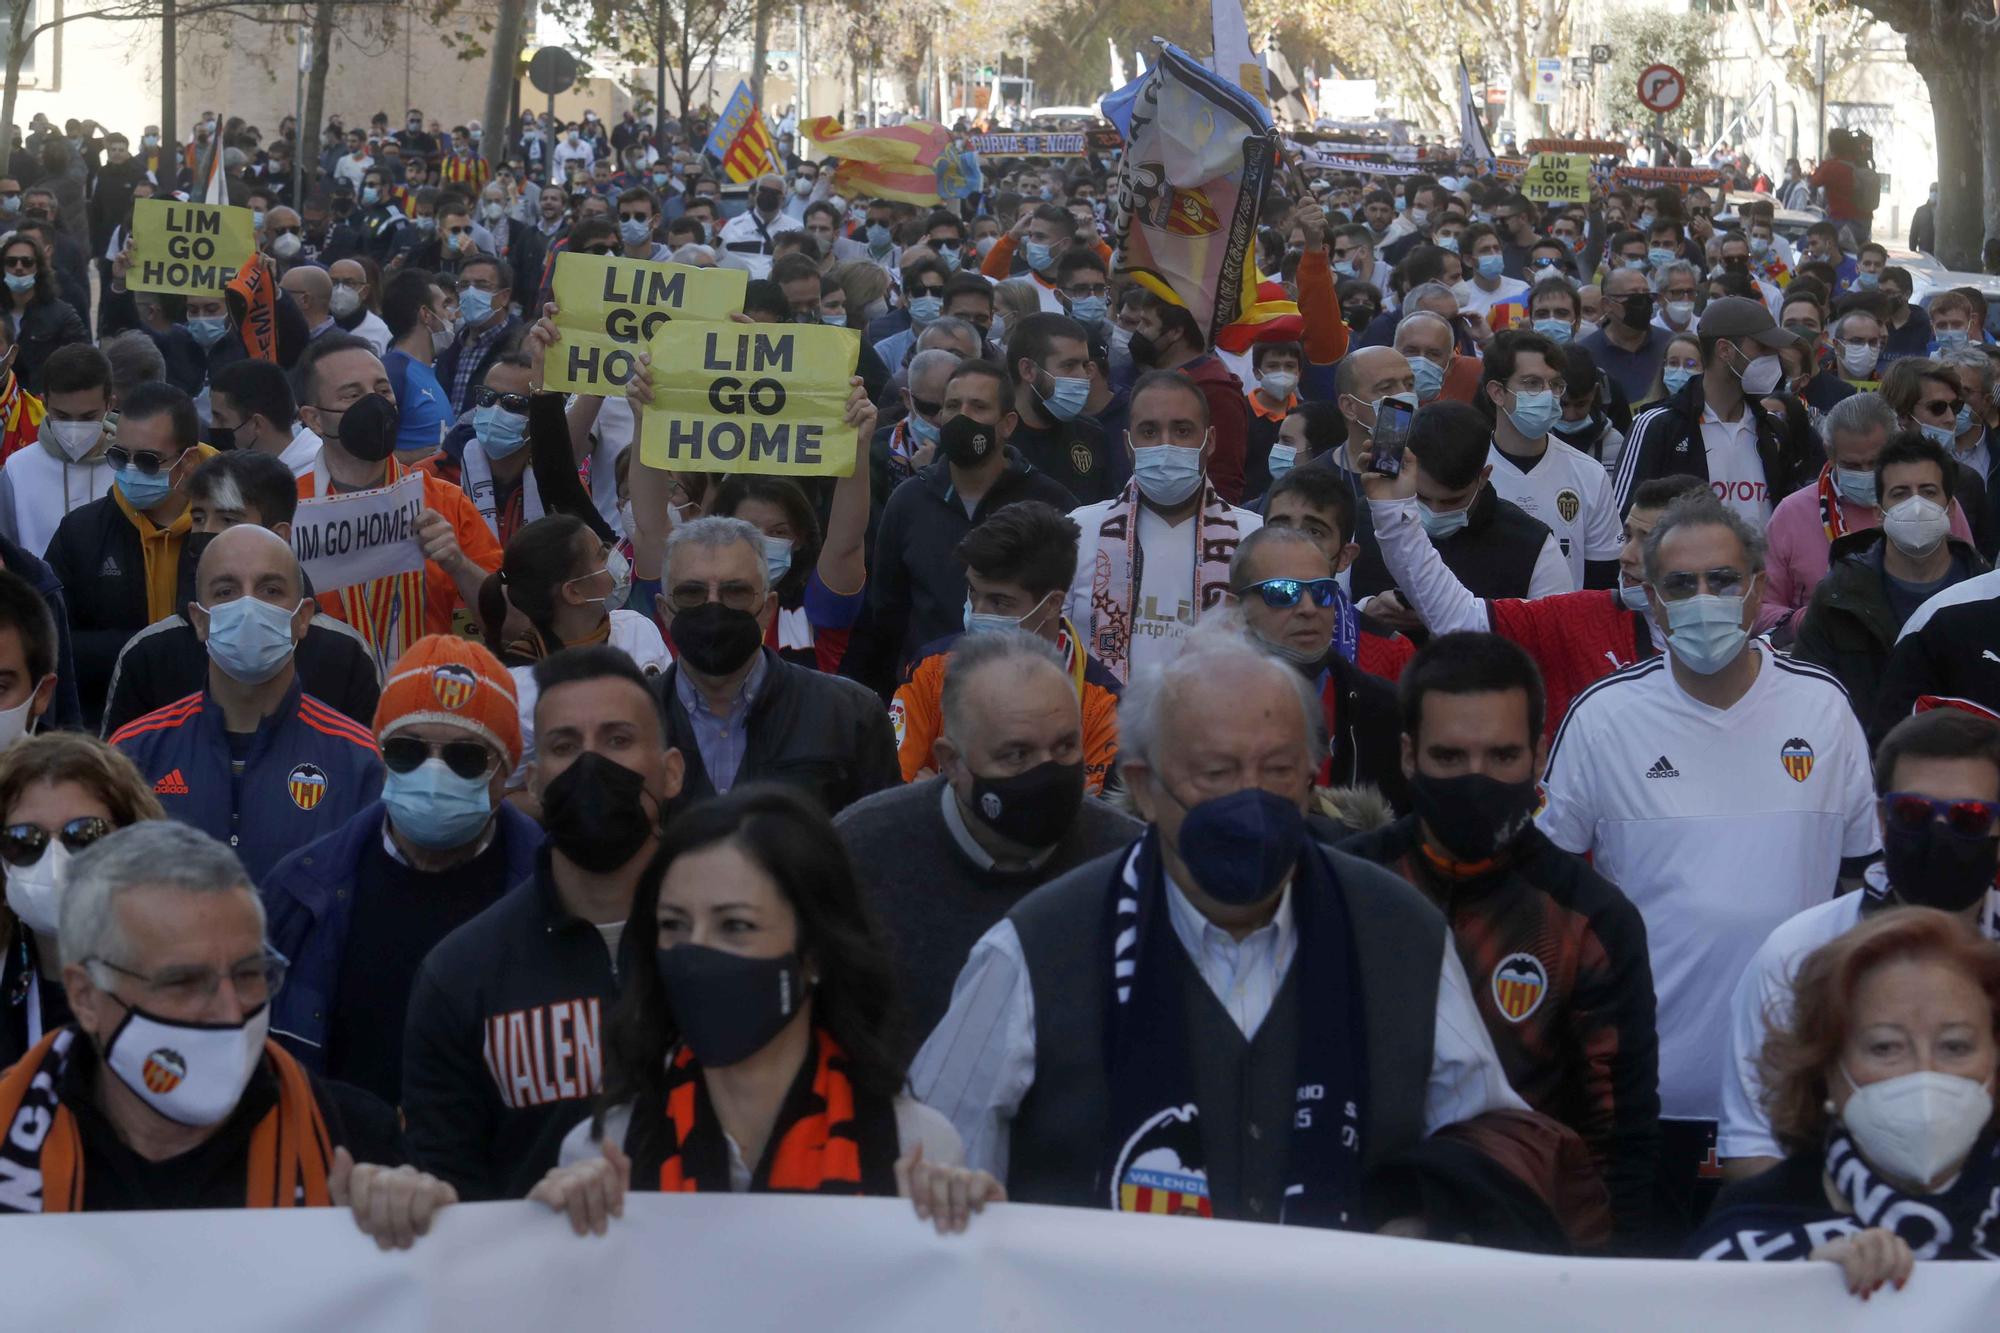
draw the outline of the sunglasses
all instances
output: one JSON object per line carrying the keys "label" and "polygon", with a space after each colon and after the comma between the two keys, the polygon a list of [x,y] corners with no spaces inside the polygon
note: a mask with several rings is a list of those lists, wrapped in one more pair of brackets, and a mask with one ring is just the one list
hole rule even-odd
{"label": "sunglasses", "polygon": [[1933,399],[1924,401],[1920,405],[1923,409],[1934,415],[1955,414],[1959,406],[1958,400],[1953,399]]}
{"label": "sunglasses", "polygon": [[927,400],[912,395],[911,402],[915,410],[921,415],[927,418],[937,418],[943,409],[943,403],[935,401]]}
{"label": "sunglasses", "polygon": [[529,411],[530,397],[524,394],[506,393],[481,385],[475,391],[475,405],[479,407],[499,406],[503,410],[525,415]]}
{"label": "sunglasses", "polygon": [[32,272],[37,270],[39,266],[38,262],[33,256],[11,256],[6,258],[4,262],[6,270],[12,272]]}
{"label": "sunglasses", "polygon": [[1970,840],[1994,836],[1996,823],[2000,821],[2000,803],[1975,800],[1938,800],[1917,793],[1891,792],[1881,797],[1886,822],[1909,832],[1921,831],[1934,820],[1941,820],[1951,833]]}
{"label": "sunglasses", "polygon": [[1305,580],[1286,578],[1274,578],[1251,584],[1237,591],[1239,597],[1254,592],[1258,593],[1267,607],[1274,609],[1285,609],[1297,606],[1303,596],[1309,592],[1315,605],[1322,609],[1334,606],[1339,598],[1339,584],[1332,578]]}
{"label": "sunglasses", "polygon": [[[48,831],[33,823],[20,823],[0,829],[0,860],[13,867],[24,868],[34,865],[40,860],[53,836]],[[113,831],[114,826],[107,820],[94,816],[85,816],[72,819],[63,824],[55,835],[69,852],[78,852]]]}
{"label": "sunglasses", "polygon": [[158,453],[150,451],[132,451],[121,446],[113,446],[106,449],[105,458],[115,472],[133,468],[143,476],[156,476],[163,467],[171,467],[172,463],[165,459]]}
{"label": "sunglasses", "polygon": [[932,285],[919,283],[911,286],[910,291],[913,296],[936,296],[940,297],[944,294],[945,288],[943,284]]}
{"label": "sunglasses", "polygon": [[499,763],[491,748],[478,741],[429,742],[410,736],[394,736],[381,743],[382,760],[389,771],[401,774],[411,772],[432,757],[440,757],[455,775],[468,780],[489,777]]}

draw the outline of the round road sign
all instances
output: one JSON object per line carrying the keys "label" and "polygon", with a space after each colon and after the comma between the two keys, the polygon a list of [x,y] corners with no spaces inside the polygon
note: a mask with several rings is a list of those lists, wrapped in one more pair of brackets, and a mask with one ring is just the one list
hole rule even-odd
{"label": "round road sign", "polygon": [[579,70],[575,57],[565,49],[554,47],[544,47],[535,52],[529,63],[529,77],[534,88],[552,97],[566,90],[576,81]]}
{"label": "round road sign", "polygon": [[1685,95],[1685,81],[1680,71],[1666,64],[1653,64],[1644,69],[1639,76],[1637,88],[1638,99],[1648,109],[1657,114],[1666,114],[1678,106]]}

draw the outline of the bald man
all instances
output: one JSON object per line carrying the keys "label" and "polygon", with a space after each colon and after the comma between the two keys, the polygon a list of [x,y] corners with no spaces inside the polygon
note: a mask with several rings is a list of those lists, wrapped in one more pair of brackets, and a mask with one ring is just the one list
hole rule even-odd
{"label": "bald man", "polygon": [[335,261],[328,270],[333,289],[330,305],[331,313],[340,330],[352,333],[368,342],[378,357],[386,353],[390,339],[387,325],[371,307],[373,293],[369,272],[360,261],[349,258]]}
{"label": "bald man", "polygon": [[289,295],[300,310],[312,338],[317,338],[337,328],[331,309],[332,279],[326,270],[310,264],[301,264],[286,271],[280,282],[281,289]]}
{"label": "bald man", "polygon": [[148,714],[113,733],[110,742],[133,760],[170,815],[234,847],[253,880],[260,879],[285,853],[331,831],[378,798],[384,777],[372,731],[301,690],[294,653],[314,614],[300,567],[287,541],[266,528],[242,523],[214,536],[201,557],[196,573],[197,595],[186,613],[210,660],[203,690]]}

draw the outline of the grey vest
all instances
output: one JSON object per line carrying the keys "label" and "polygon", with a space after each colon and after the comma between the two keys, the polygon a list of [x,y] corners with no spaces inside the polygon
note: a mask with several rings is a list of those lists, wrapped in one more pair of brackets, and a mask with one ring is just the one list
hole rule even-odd
{"label": "grey vest", "polygon": [[[1111,957],[1105,898],[1125,850],[1081,866],[1029,895],[1009,915],[1021,940],[1034,1000],[1035,1080],[1012,1123],[1007,1188],[1015,1201],[1098,1207],[1110,1206],[1095,1184],[1104,1162],[1110,1099],[1104,1068],[1104,1010]],[[1444,918],[1415,889],[1389,871],[1324,847],[1352,926],[1363,1007],[1369,1096],[1363,1122],[1363,1170],[1422,1139],[1445,930]],[[1192,1068],[1214,1209],[1218,1216],[1278,1220],[1296,1082],[1297,986],[1293,968],[1254,1039],[1246,1042],[1182,948],[1171,950],[1185,999]]]}

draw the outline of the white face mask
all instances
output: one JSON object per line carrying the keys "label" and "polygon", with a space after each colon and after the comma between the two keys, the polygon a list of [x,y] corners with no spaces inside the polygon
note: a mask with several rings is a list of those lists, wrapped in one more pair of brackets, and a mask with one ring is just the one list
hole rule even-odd
{"label": "white face mask", "polygon": [[105,1044],[105,1063],[127,1087],[163,1117],[179,1124],[200,1127],[218,1124],[233,1111],[263,1055],[270,1017],[268,1005],[261,1007],[241,1025],[186,1024],[167,1021],[132,1007]]}
{"label": "white face mask", "polygon": [[1947,537],[1949,530],[1949,515],[1944,507],[1922,496],[1911,496],[1883,511],[1882,526],[1886,536],[1905,555],[1919,559],[1930,556]]}
{"label": "white face mask", "polygon": [[82,422],[45,420],[41,428],[41,436],[55,447],[52,451],[72,462],[81,460],[95,448],[103,434],[104,424],[100,419]]}
{"label": "white face mask", "polygon": [[[1783,377],[1783,363],[1777,355],[1767,353],[1748,360],[1740,372],[1740,380],[1743,391],[1752,397],[1761,397],[1773,393]],[[1743,354],[1738,347],[1737,355]]]}
{"label": "white face mask", "polygon": [[56,837],[51,837],[39,858],[26,867],[8,866],[6,870],[5,901],[27,927],[36,933],[53,936],[57,931],[60,900],[71,858],[68,848]]}
{"label": "white face mask", "polygon": [[1868,1163],[1905,1184],[1927,1191],[1933,1182],[1963,1161],[1993,1113],[1993,1100],[1989,1090],[1973,1080],[1936,1071],[1915,1072],[1857,1087],[1843,1067],[1841,1073],[1855,1090],[1841,1112],[1841,1119]]}

